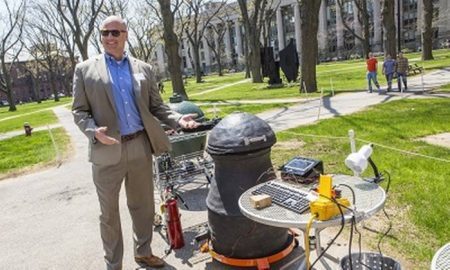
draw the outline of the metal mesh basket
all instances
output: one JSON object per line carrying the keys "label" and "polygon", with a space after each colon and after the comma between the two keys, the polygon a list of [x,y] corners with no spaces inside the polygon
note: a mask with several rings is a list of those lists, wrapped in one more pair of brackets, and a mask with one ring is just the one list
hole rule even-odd
{"label": "metal mesh basket", "polygon": [[375,270],[401,270],[401,265],[395,260],[391,258],[386,256],[382,256],[378,253],[366,252],[368,253],[351,253],[351,259],[352,261],[350,266],[350,259],[349,255],[342,258],[340,262],[340,269],[345,270],[370,270],[368,269]]}

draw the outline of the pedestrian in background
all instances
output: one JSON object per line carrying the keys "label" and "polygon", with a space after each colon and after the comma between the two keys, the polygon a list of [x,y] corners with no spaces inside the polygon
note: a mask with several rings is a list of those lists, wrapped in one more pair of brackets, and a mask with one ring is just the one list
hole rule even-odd
{"label": "pedestrian in background", "polygon": [[392,89],[392,82],[396,67],[396,61],[393,59],[392,59],[390,54],[387,54],[385,60],[383,64],[382,73],[385,75],[388,86],[387,88],[387,92],[391,91]]}
{"label": "pedestrian in background", "polygon": [[398,84],[398,91],[401,91],[402,87],[402,83],[401,82],[403,81],[405,91],[406,89],[407,91],[407,75],[409,66],[408,61],[409,60],[405,57],[404,57],[402,52],[400,52],[399,51],[398,56],[396,63],[397,82]]}
{"label": "pedestrian in background", "polygon": [[164,268],[164,261],[152,253],[151,245],[155,210],[154,205],[154,197],[152,155],[170,151],[170,142],[161,125],[163,123],[175,129],[178,125],[184,128],[195,128],[199,124],[192,120],[192,115],[180,115],[172,111],[163,102],[160,96],[152,66],[128,55],[124,50],[128,35],[127,25],[123,19],[117,16],[109,16],[100,25],[100,35],[104,53],[89,59],[77,65],[75,69],[73,84],[73,102],[72,109],[75,122],[89,140],[89,158],[92,163],[92,174],[100,206],[100,232],[103,243],[104,255],[107,270],[133,269],[131,266],[122,267],[123,245],[121,222],[119,210],[119,195],[123,183],[133,226],[134,254],[135,260],[141,267]]}
{"label": "pedestrian in background", "polygon": [[367,67],[367,72],[368,88],[368,92],[371,93],[372,93],[372,82],[374,83],[378,90],[378,93],[381,94],[381,91],[380,86],[377,79],[377,70],[378,62],[376,58],[374,57],[373,53],[369,53],[369,57],[366,61]]}

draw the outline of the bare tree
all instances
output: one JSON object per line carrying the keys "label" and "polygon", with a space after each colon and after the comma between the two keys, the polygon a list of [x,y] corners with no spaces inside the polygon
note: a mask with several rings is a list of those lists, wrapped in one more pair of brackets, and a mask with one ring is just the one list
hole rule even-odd
{"label": "bare tree", "polygon": [[222,60],[224,49],[225,51],[224,44],[225,26],[228,17],[216,16],[219,22],[215,23],[210,23],[205,35],[203,36],[206,40],[208,46],[213,53],[217,63],[218,73],[219,76],[223,76],[222,67]]}
{"label": "bare tree", "polygon": [[382,5],[382,20],[384,31],[384,47],[385,55],[391,55],[394,59],[396,55],[396,37],[395,14],[395,1],[387,0],[383,0]]}
{"label": "bare tree", "polygon": [[57,76],[62,80],[66,94],[70,96],[72,87],[71,88],[73,72],[78,61],[77,50],[74,37],[72,34],[68,24],[58,12],[57,1],[51,1],[43,3],[38,1],[32,2],[32,17],[40,17],[40,22],[33,27],[40,29],[53,38],[54,42],[59,49],[59,50],[64,52],[64,62],[70,61],[64,65],[64,71]]}
{"label": "bare tree", "polygon": [[[355,30],[349,24],[346,20],[342,19],[342,22],[345,28],[357,39],[361,41],[363,52],[364,57],[367,58],[369,53],[370,47],[370,30],[369,15],[367,5],[367,0],[351,0],[356,6],[358,10],[358,15],[352,20],[357,20],[362,26],[363,30],[362,35],[358,35]],[[346,0],[337,0],[336,4],[340,6],[341,18],[345,17],[344,11],[343,4]]]}
{"label": "bare tree", "polygon": [[179,54],[179,47],[180,45],[178,37],[175,31],[175,15],[180,7],[181,3],[181,0],[156,0],[160,6],[156,7],[155,0],[146,0],[146,3],[153,9],[158,11],[158,17],[163,25],[163,37],[165,45],[165,51],[168,57],[168,68],[172,83],[173,93],[179,95],[182,99],[187,100],[188,98],[183,82],[181,66],[181,58]]}
{"label": "bare tree", "polygon": [[0,91],[6,94],[9,105],[9,111],[16,111],[14,92],[12,88],[13,84],[11,74],[12,69],[17,62],[20,53],[23,47],[23,43],[21,41],[23,31],[26,8],[25,2],[21,1],[17,6],[11,7],[7,0],[3,0],[3,3],[6,8],[6,18],[1,17],[2,26],[0,32],[0,74]]}
{"label": "bare tree", "polygon": [[313,92],[317,91],[316,68],[316,63],[318,56],[318,45],[317,36],[319,20],[318,21],[321,1],[313,0],[300,0],[300,11],[303,16],[301,23],[301,41],[302,45],[301,56],[302,61],[301,70],[301,88],[307,92]]}
{"label": "bare tree", "polygon": [[24,70],[28,73],[29,78],[29,82],[31,83],[33,94],[34,92],[34,97],[35,101],[39,104],[42,102],[42,98],[39,90],[40,88],[41,83],[40,82],[39,77],[41,73],[39,64],[35,61],[27,61],[23,66]]}
{"label": "bare tree", "polygon": [[208,2],[204,0],[191,0],[187,1],[184,1],[187,7],[187,24],[185,28],[185,33],[192,47],[193,58],[195,67],[196,79],[197,84],[202,82],[202,70],[200,64],[200,49],[206,29],[210,22],[221,10],[226,3],[227,2],[223,0],[219,2]]}
{"label": "bare tree", "polygon": [[268,5],[269,9],[268,7],[264,12],[264,24],[262,28],[262,32],[263,42],[264,42],[263,46],[266,47],[268,46],[268,43],[271,39],[271,23],[276,13],[275,11],[280,7],[281,1],[276,4],[273,8],[271,4]]}
{"label": "bare tree", "polygon": [[156,44],[154,37],[158,35],[159,30],[157,26],[156,16],[153,9],[147,6],[141,7],[136,6],[134,16],[128,21],[129,29],[128,47],[130,52],[132,56],[146,62],[150,63],[153,57],[156,46],[157,42]]}
{"label": "bare tree", "polygon": [[247,41],[246,43],[248,51],[248,60],[253,83],[259,83],[263,82],[261,71],[260,40],[260,35],[264,22],[264,12],[267,6],[267,0],[255,0],[251,1],[241,0],[237,0],[241,11],[242,19],[245,30],[245,37]]}
{"label": "bare tree", "polygon": [[67,24],[69,28],[82,59],[85,60],[89,58],[88,50],[89,40],[95,28],[95,22],[103,6],[104,0],[52,0],[50,1],[55,1],[58,13]]}
{"label": "bare tree", "polygon": [[[105,0],[104,4],[101,10],[101,14],[105,17],[112,16],[110,15],[115,15],[119,16],[123,18],[127,18],[127,14],[130,0]],[[140,7],[136,5],[137,10],[142,7]]]}
{"label": "bare tree", "polygon": [[422,16],[423,24],[421,32],[422,44],[422,60],[430,60],[434,59],[432,52],[433,46],[433,31],[432,27],[433,15],[433,1],[431,0],[420,0],[423,4],[423,12]]}
{"label": "bare tree", "polygon": [[[99,29],[101,22],[109,16],[114,15],[120,16],[122,18],[126,19],[128,14],[129,0],[104,0],[104,2],[97,19],[94,23],[95,29]],[[91,35],[93,35],[89,42],[95,49],[98,54],[100,54],[103,52],[103,48],[101,44],[101,39],[99,31],[93,31]]]}
{"label": "bare tree", "polygon": [[[50,83],[50,88],[53,94],[55,102],[59,102],[59,92],[57,88],[57,82],[61,79],[60,75],[68,72],[59,66],[67,62],[63,60],[64,56],[58,45],[58,40],[47,31],[45,26],[40,25],[33,22],[28,22],[29,26],[26,29],[27,36],[26,49],[34,59],[34,60],[39,68],[39,72],[34,72],[38,77],[43,74]],[[32,69],[29,65],[28,70]]]}

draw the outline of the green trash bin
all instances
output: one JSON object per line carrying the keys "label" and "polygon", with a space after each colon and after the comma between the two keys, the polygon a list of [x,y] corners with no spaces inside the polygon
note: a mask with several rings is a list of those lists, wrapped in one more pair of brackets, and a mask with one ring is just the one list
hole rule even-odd
{"label": "green trash bin", "polygon": [[198,132],[196,133],[187,133],[178,135],[174,135],[169,137],[172,147],[172,151],[169,153],[172,158],[174,158],[191,154],[202,151],[205,149],[207,134],[206,132]]}

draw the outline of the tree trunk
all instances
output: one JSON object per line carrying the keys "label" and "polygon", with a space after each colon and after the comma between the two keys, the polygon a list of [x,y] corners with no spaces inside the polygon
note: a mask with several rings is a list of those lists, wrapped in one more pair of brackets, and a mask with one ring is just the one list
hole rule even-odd
{"label": "tree trunk", "polygon": [[244,57],[245,55],[245,76],[243,76],[247,79],[251,77],[250,70],[250,65],[248,49],[248,41],[245,37],[244,43],[245,49]]}
{"label": "tree trunk", "polygon": [[194,60],[196,76],[196,83],[201,83],[202,81],[202,71],[201,67],[200,62],[199,48],[193,44],[194,56]]}
{"label": "tree trunk", "polygon": [[421,32],[422,40],[422,60],[433,60],[434,58],[432,53],[433,45],[433,31],[432,27],[433,13],[433,1],[429,0],[421,0],[419,1],[423,1],[423,28]]}
{"label": "tree trunk", "polygon": [[260,42],[260,35],[261,27],[263,27],[263,23],[260,19],[258,14],[263,13],[266,5],[268,1],[262,0],[258,0],[253,2],[253,7],[252,14],[253,15],[249,16],[247,5],[247,1],[243,0],[238,0],[239,5],[243,19],[247,49],[248,55],[247,59],[249,63],[248,66],[252,76],[252,83],[263,83],[263,78],[261,72]]}
{"label": "tree trunk", "polygon": [[58,90],[57,92],[56,82],[55,73],[53,71],[49,71],[50,78],[50,85],[52,93],[53,93],[55,102],[57,102],[59,101]]}
{"label": "tree trunk", "polygon": [[370,50],[370,29],[369,16],[367,6],[367,0],[359,0],[361,9],[360,8],[362,18],[363,26],[363,33],[364,39],[363,43],[362,41],[364,58],[368,58],[368,57]]}
{"label": "tree trunk", "polygon": [[218,75],[221,76],[223,76],[222,67],[221,61],[220,58],[217,58],[218,71]]}
{"label": "tree trunk", "polygon": [[172,83],[173,89],[173,95],[177,94],[181,96],[185,100],[189,100],[185,90],[183,82],[181,67],[181,58],[179,54],[179,44],[177,36],[174,30],[174,16],[171,10],[171,1],[163,0],[158,0],[160,7],[164,28],[164,32],[163,37],[165,44],[165,49],[168,56],[168,68],[170,75]]}
{"label": "tree trunk", "polygon": [[39,91],[40,85],[38,81],[35,77],[31,72],[29,72],[29,76],[32,87],[32,88],[34,95],[35,100],[39,105],[41,102],[41,100]]}
{"label": "tree trunk", "polygon": [[313,92],[317,91],[316,68],[316,61],[318,57],[318,43],[317,38],[310,38],[313,37],[317,37],[318,26],[319,22],[319,13],[321,1],[313,0],[302,0],[300,3],[300,9],[303,16],[301,22],[301,39],[302,49],[301,53],[302,57],[301,74],[301,88],[307,92]]}
{"label": "tree trunk", "polygon": [[263,81],[262,75],[261,72],[261,60],[260,53],[259,38],[254,38],[258,40],[251,42],[253,43],[250,47],[249,57],[250,67],[250,71],[252,75],[252,82],[255,83],[262,83]]}
{"label": "tree trunk", "polygon": [[385,56],[389,54],[394,60],[397,54],[396,49],[396,37],[395,14],[395,1],[388,0],[384,0],[382,4],[382,20],[384,32],[384,52]]}
{"label": "tree trunk", "polygon": [[17,109],[15,105],[15,101],[14,92],[12,89],[12,87],[11,80],[9,76],[4,76],[8,78],[6,78],[6,83],[7,89],[9,89],[6,94],[7,95],[7,99],[9,104],[9,108],[8,111],[13,112],[11,111],[16,111]]}

